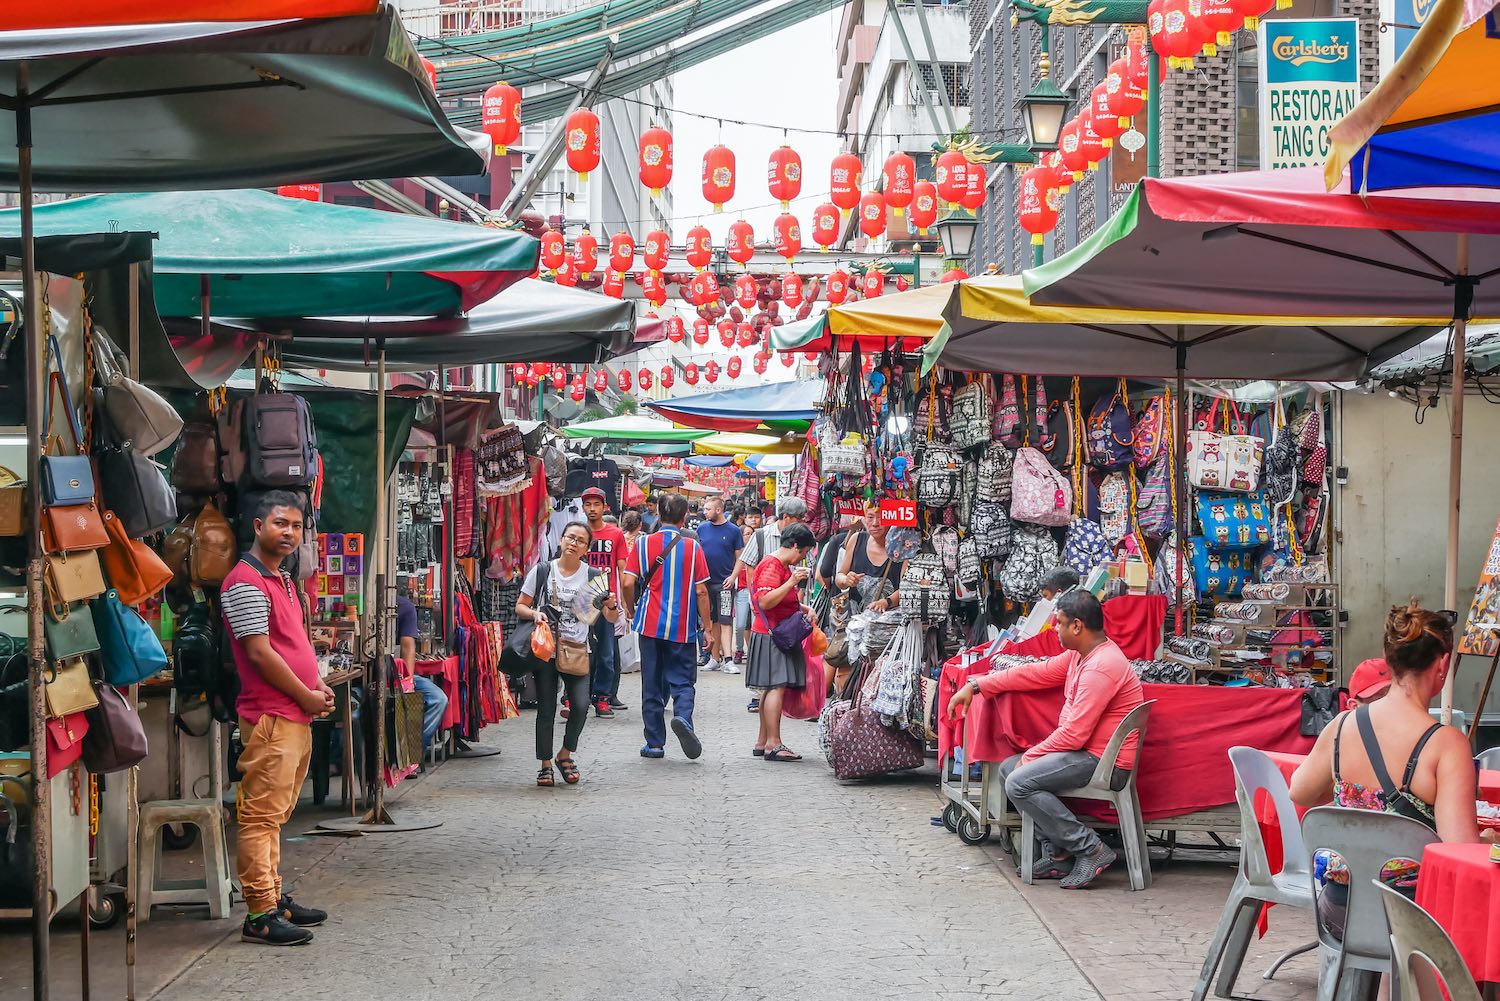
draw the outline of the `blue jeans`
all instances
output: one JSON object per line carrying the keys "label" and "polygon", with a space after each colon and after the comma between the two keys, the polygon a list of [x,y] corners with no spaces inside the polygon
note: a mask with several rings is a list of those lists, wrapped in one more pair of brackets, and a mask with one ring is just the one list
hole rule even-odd
{"label": "blue jeans", "polygon": [[448,697],[438,685],[427,677],[416,675],[413,679],[415,691],[422,695],[423,703],[423,747],[424,751],[430,747],[441,725],[449,701]]}
{"label": "blue jeans", "polygon": [[642,714],[646,746],[654,748],[664,748],[666,739],[665,708],[670,697],[674,717],[682,717],[688,724],[692,725],[695,691],[697,642],[679,643],[643,635],[639,638],[641,658]]}
{"label": "blue jeans", "polygon": [[617,693],[619,680],[618,647],[613,624],[601,615],[592,626],[590,662],[590,691],[592,699],[608,698]]}

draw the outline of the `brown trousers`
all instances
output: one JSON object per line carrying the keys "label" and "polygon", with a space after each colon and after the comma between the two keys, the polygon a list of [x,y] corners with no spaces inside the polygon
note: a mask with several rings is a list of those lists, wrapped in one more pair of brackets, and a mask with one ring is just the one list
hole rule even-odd
{"label": "brown trousers", "polygon": [[279,872],[281,827],[291,819],[309,766],[311,751],[311,726],[266,714],[252,726],[244,718],[239,721],[244,750],[238,761],[243,775],[239,785],[237,812],[238,816],[237,865],[250,914],[274,911],[283,891]]}

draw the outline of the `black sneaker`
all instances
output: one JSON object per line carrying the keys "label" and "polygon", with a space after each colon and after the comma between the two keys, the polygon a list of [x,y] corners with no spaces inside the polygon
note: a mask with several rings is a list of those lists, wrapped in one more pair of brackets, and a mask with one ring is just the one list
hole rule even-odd
{"label": "black sneaker", "polygon": [[277,910],[286,921],[295,926],[302,928],[321,926],[327,919],[328,915],[326,911],[297,904],[289,895],[283,894],[278,903]]}
{"label": "black sneaker", "polygon": [[621,711],[626,710],[630,707],[614,696],[611,696],[608,701],[611,708],[616,711]]}
{"label": "black sneaker", "polygon": [[600,697],[595,700],[595,716],[601,718],[612,718],[614,713],[607,698]]}
{"label": "black sneaker", "polygon": [[253,919],[247,916],[242,927],[242,941],[275,946],[292,946],[305,944],[313,940],[313,933],[305,929],[296,927],[286,920],[279,911],[272,911]]}
{"label": "black sneaker", "polygon": [[1117,860],[1117,854],[1101,841],[1090,851],[1074,856],[1072,868],[1068,875],[1062,878],[1060,885],[1065,890],[1082,889],[1090,885],[1099,874],[1103,872]]}

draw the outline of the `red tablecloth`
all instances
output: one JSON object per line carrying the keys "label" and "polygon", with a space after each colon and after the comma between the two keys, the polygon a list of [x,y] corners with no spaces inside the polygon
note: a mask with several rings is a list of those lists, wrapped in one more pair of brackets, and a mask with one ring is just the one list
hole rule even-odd
{"label": "red tablecloth", "polygon": [[1500,982],[1500,866],[1489,861],[1489,846],[1485,844],[1440,844],[1428,845],[1423,855],[1416,900],[1449,934],[1476,980],[1482,982]]}
{"label": "red tablecloth", "polygon": [[458,697],[459,687],[459,659],[456,655],[440,659],[418,660],[415,665],[416,673],[433,679],[449,698],[441,726],[446,729],[458,725],[462,719],[462,706]]}
{"label": "red tablecloth", "polygon": [[[1150,821],[1235,802],[1233,772],[1226,751],[1236,745],[1306,752],[1314,740],[1300,735],[1301,690],[1144,684],[1145,698],[1158,700],[1151,713],[1138,782],[1143,816]],[[969,753],[974,761],[1002,761],[1040,741],[1055,729],[1063,699],[1061,690],[1005,693],[995,698],[976,699],[969,713]]]}

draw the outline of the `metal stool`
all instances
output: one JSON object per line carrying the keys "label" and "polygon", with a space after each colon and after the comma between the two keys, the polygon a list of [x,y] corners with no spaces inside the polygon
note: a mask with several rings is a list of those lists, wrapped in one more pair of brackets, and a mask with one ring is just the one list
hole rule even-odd
{"label": "metal stool", "polygon": [[[140,865],[137,874],[138,921],[148,921],[154,904],[207,904],[212,919],[226,918],[230,909],[231,878],[227,853],[222,806],[211,799],[153,801],[142,804],[139,810]],[[161,879],[161,828],[178,823],[196,827],[200,834],[204,873],[200,879]]]}

